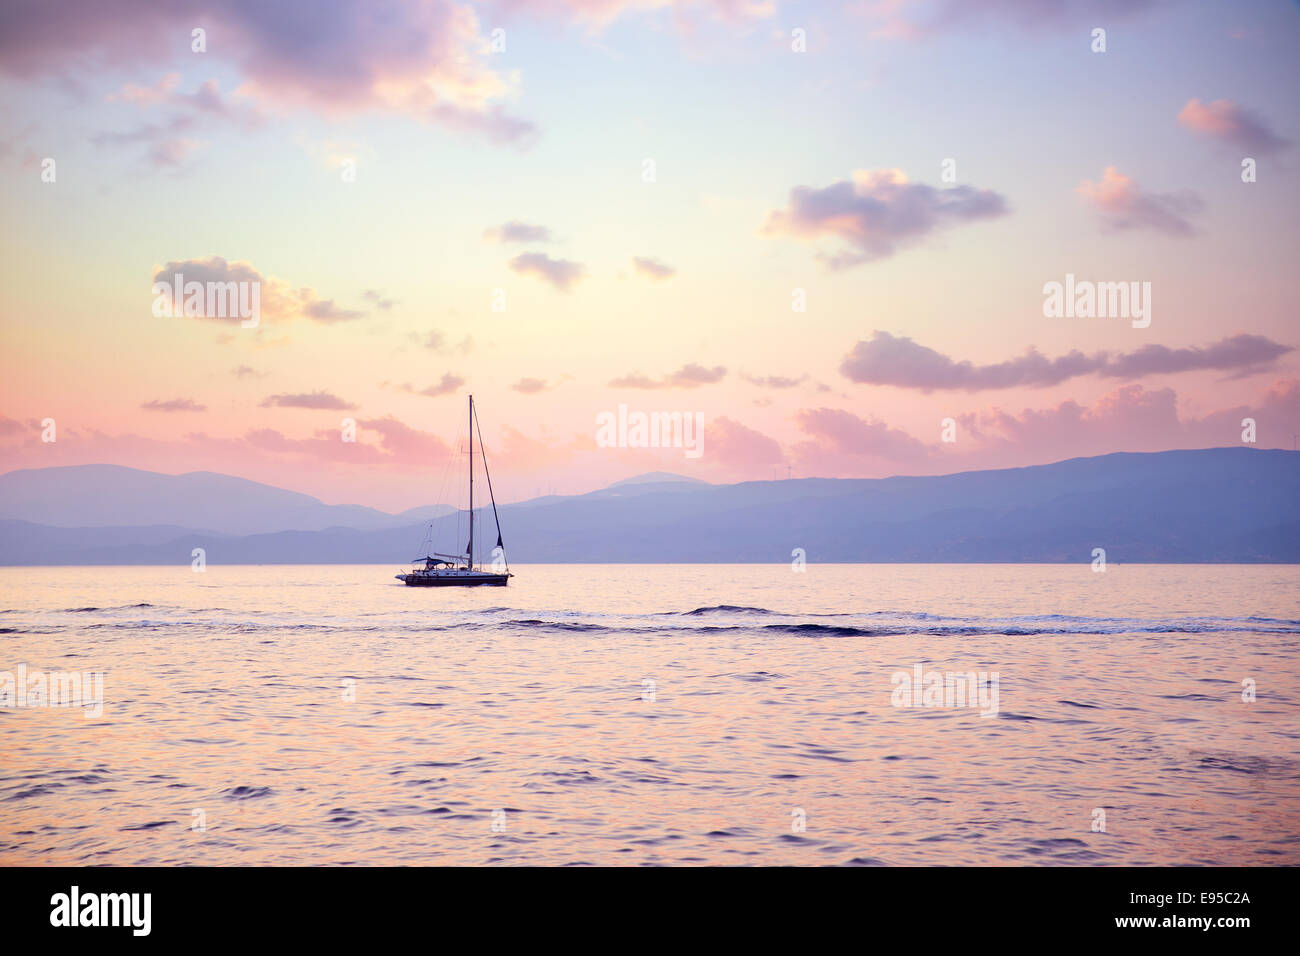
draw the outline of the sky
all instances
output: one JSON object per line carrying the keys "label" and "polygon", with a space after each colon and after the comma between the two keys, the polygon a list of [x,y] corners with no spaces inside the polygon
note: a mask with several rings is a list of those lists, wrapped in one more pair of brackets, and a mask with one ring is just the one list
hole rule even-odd
{"label": "sky", "polygon": [[[1294,300],[1300,195],[1300,5],[1279,0],[1227,4],[1152,0],[865,0],[819,3],[754,0],[500,0],[491,3],[82,0],[8,4],[0,14],[0,470],[103,462],[163,472],[217,471],[390,512],[435,502],[436,486],[463,461],[467,394],[475,394],[497,494],[505,501],[586,491],[659,469],[718,482],[798,477],[876,477],[1024,466],[1101,453],[1240,445],[1290,449],[1300,428],[1300,356]],[[682,413],[704,429],[696,448],[602,442],[597,422],[620,411]],[[260,296],[256,326],[203,300],[191,314],[158,301],[178,273],[194,282],[237,282]],[[1049,308],[1051,283],[1125,283],[1110,315]]]}

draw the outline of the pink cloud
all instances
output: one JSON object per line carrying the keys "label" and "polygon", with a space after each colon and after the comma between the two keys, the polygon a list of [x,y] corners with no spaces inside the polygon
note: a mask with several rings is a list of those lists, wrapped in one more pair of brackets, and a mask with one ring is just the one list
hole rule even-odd
{"label": "pink cloud", "polygon": [[768,436],[726,417],[721,417],[709,422],[705,431],[704,455],[710,466],[719,466],[726,470],[746,475],[760,473],[774,465],[784,464],[786,457],[779,443]]}
{"label": "pink cloud", "polygon": [[1076,188],[1080,196],[1100,214],[1105,231],[1120,231],[1148,229],[1172,236],[1185,237],[1193,234],[1194,230],[1189,218],[1203,209],[1203,203],[1195,193],[1185,190],[1177,193],[1159,194],[1145,191],[1130,177],[1119,172],[1115,166],[1107,166],[1099,183],[1085,180]]}
{"label": "pink cloud", "polygon": [[1199,99],[1191,98],[1177,116],[1177,121],[1185,128],[1248,153],[1263,155],[1280,151],[1291,146],[1289,141],[1277,135],[1260,116],[1230,100],[1220,99],[1204,105]]}
{"label": "pink cloud", "polygon": [[[596,448],[590,430],[564,439],[553,435],[529,436],[508,427],[487,436],[498,500],[534,495],[555,486],[568,492],[588,490],[637,472],[655,470],[688,471],[722,480],[770,479],[784,461],[793,465],[796,476],[879,477],[901,474],[943,474],[972,469],[1013,467],[1120,451],[1145,451],[1240,444],[1243,418],[1256,420],[1259,447],[1290,448],[1296,421],[1300,421],[1300,379],[1280,379],[1253,402],[1202,413],[1181,403],[1173,390],[1124,385],[1089,404],[1071,401],[1013,412],[996,406],[954,414],[957,442],[941,443],[939,422],[925,440],[849,409],[821,408],[800,410],[794,417],[803,437],[783,446],[777,439],[738,421],[721,417],[707,424],[703,458],[689,462],[678,448],[642,449]],[[0,469],[103,462],[174,473],[203,469],[232,474],[345,502],[361,502],[389,510],[429,503],[428,473],[452,459],[452,448],[438,435],[420,431],[392,417],[359,420],[356,442],[345,442],[335,427],[305,432],[299,437],[263,427],[230,438],[193,433],[169,440],[128,433],[110,435],[60,419],[57,443],[42,443],[40,421],[0,417]]]}
{"label": "pink cloud", "polygon": [[757,376],[742,373],[742,378],[751,384],[762,388],[775,389],[789,389],[804,383],[808,380],[807,374],[797,377],[775,375]]}
{"label": "pink cloud", "polygon": [[945,35],[957,31],[1004,24],[1017,29],[1032,31],[1058,29],[1064,24],[1086,20],[1091,23],[1102,18],[1122,20],[1159,5],[1166,0],[855,0],[848,8],[870,24],[872,37],[911,40]]}
{"label": "pink cloud", "polygon": [[895,458],[923,457],[927,452],[924,444],[901,430],[892,428],[875,418],[867,421],[848,411],[823,407],[816,409],[806,409],[796,413],[796,419],[803,430],[817,441],[839,452]]}
{"label": "pink cloud", "polygon": [[206,406],[186,397],[168,400],[151,400],[141,404],[142,409],[153,411],[170,412],[200,412],[206,410]]}
{"label": "pink cloud", "polygon": [[547,435],[531,437],[507,425],[501,428],[499,441],[488,448],[494,475],[510,475],[521,478],[549,470],[556,471],[577,468],[590,472],[596,457],[594,442],[592,436],[575,434],[568,439]]}
{"label": "pink cloud", "polygon": [[319,410],[350,410],[358,407],[330,393],[323,391],[317,391],[312,393],[290,394],[280,394],[269,396],[261,403],[261,407],[286,407]]}
{"label": "pink cloud", "polygon": [[959,425],[980,448],[980,461],[1011,461],[1017,464],[1122,451],[1149,451],[1240,444],[1243,418],[1252,417],[1257,421],[1257,443],[1262,447],[1286,447],[1292,422],[1300,419],[1300,380],[1278,380],[1256,403],[1213,411],[1203,416],[1180,412],[1177,394],[1171,389],[1147,390],[1135,383],[1123,386],[1101,397],[1089,407],[1070,400],[1048,409],[1027,409],[1015,414],[994,408],[958,416]]}
{"label": "pink cloud", "polygon": [[619,388],[653,389],[679,387],[677,388],[691,388],[721,382],[726,375],[727,369],[722,366],[707,367],[694,363],[688,363],[676,371],[659,379],[653,379],[639,373],[633,373],[616,378],[609,383],[610,387]]}
{"label": "pink cloud", "polygon": [[1235,378],[1261,371],[1295,348],[1271,341],[1265,337],[1240,333],[1204,347],[1173,348],[1150,343],[1128,353],[1113,354],[1101,350],[1089,356],[1076,350],[1056,358],[1048,358],[1032,348],[1016,358],[984,365],[955,360],[908,338],[877,330],[870,340],[859,341],[840,366],[841,373],[854,382],[931,391],[959,389],[969,391],[1007,388],[1019,386],[1040,387],[1054,385],[1078,376],[1093,374],[1113,378],[1129,378],[1203,370],[1233,372]]}
{"label": "pink cloud", "polygon": [[414,429],[389,415],[381,419],[368,419],[357,422],[360,428],[377,433],[380,437],[380,445],[383,451],[399,462],[422,467],[429,467],[450,457],[451,450],[447,443],[436,435]]}
{"label": "pink cloud", "polygon": [[[244,79],[243,91],[261,102],[331,114],[390,111],[509,142],[527,141],[536,131],[530,122],[507,115],[500,102],[513,94],[515,79],[488,66],[487,44],[472,7],[443,0],[398,0],[380,5],[364,0],[264,4],[255,0],[172,0],[164,5],[147,0],[71,0],[58,4],[20,4],[5,15],[0,35],[0,72],[25,77],[64,73],[88,66],[123,65],[187,53],[191,29],[199,25],[209,32],[207,56],[232,63]],[[137,88],[133,93],[139,102],[150,98]]]}
{"label": "pink cloud", "polygon": [[506,9],[573,21],[595,30],[601,30],[623,17],[666,10],[672,13],[674,23],[679,30],[688,31],[691,17],[701,17],[720,22],[734,24],[771,18],[776,12],[775,0],[499,0],[498,6]]}

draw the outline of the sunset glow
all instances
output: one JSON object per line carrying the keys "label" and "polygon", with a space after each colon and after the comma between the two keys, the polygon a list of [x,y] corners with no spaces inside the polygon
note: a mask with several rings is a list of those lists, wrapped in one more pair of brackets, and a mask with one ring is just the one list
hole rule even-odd
{"label": "sunset glow", "polygon": [[[393,23],[346,2],[311,17],[313,44],[297,42],[289,6],[273,17],[239,4],[85,5],[82,31],[53,27],[43,6],[13,15],[0,45],[0,90],[5,105],[0,470],[102,462],[172,473],[212,470],[389,511],[429,503],[429,478],[457,448],[465,394],[476,394],[504,500],[586,491],[643,471],[667,470],[715,481],[943,473],[1121,451],[1241,445],[1243,418],[1256,419],[1258,447],[1290,448],[1300,425],[1300,373],[1294,313],[1297,9],[1285,3],[1111,4],[1104,53],[1092,50],[1096,14],[1053,3],[1031,18],[1008,12],[1033,4],[861,4],[413,4]],[[260,282],[261,320],[154,314],[153,281],[173,274]],[[702,415],[705,452],[598,446],[597,419],[620,408]],[[1044,286],[1064,279],[1151,284],[1150,321],[1044,315]],[[356,421],[356,442],[340,440],[343,419]],[[57,422],[57,442],[42,441],[44,420]],[[131,6],[133,25],[109,11]]]}

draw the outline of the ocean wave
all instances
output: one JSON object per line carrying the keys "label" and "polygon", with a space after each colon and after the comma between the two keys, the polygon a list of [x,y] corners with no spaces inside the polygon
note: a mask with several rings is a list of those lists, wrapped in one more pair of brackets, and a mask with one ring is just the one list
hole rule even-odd
{"label": "ocean wave", "polygon": [[690,611],[682,612],[661,612],[669,614],[679,613],[688,616],[696,616],[715,612],[738,613],[770,615],[781,613],[764,608],[739,605],[722,604],[714,606],[700,607]]}
{"label": "ocean wave", "polygon": [[[758,606],[725,603],[682,610],[626,612],[494,607],[472,610],[401,607],[362,615],[294,614],[288,610],[202,609],[140,603],[113,607],[80,607],[38,613],[27,619],[7,619],[0,635],[76,632],[165,632],[171,629],[185,634],[309,634],[408,635],[445,632],[536,631],[540,633],[605,634],[710,634],[722,632],[831,638],[918,636],[959,637],[1000,636],[1028,638],[1061,635],[1154,635],[1243,633],[1300,635],[1300,620],[1259,616],[1226,617],[1204,616],[1167,618],[1091,617],[1051,614],[1004,616],[947,615],[907,610],[881,610],[829,613],[805,612],[791,613]],[[140,617],[141,608],[153,613]]]}
{"label": "ocean wave", "polygon": [[101,612],[127,610],[156,607],[149,603],[138,603],[113,607],[103,607],[91,606],[62,609],[62,613],[78,613]]}

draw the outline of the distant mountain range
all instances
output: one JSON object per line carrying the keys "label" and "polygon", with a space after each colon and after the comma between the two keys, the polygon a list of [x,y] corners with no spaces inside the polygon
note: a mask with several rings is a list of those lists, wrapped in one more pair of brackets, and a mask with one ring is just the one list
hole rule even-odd
{"label": "distant mountain range", "polygon": [[[508,556],[516,564],[556,562],[789,562],[794,548],[803,548],[809,562],[1089,562],[1094,548],[1104,548],[1109,562],[1300,563],[1300,453],[1242,447],[1135,454],[1121,453],[1022,468],[886,479],[796,479],[716,485],[662,473],[641,476],[580,496],[548,496],[499,508]],[[431,551],[463,551],[466,515],[431,506],[393,515],[360,506],[331,506],[304,495],[210,472],[172,476],[113,466],[99,465],[19,471],[0,476],[0,565],[189,564],[191,549],[203,546],[209,563],[386,563],[401,567],[425,552],[420,544],[431,534]],[[495,538],[490,511],[477,512],[485,561]]]}
{"label": "distant mountain range", "polygon": [[452,512],[456,509],[440,505],[418,508],[396,515],[357,505],[327,505],[313,497],[240,478],[209,472],[170,475],[113,465],[87,465],[13,471],[0,476],[0,519],[16,519],[63,528],[88,527],[174,525],[229,535],[245,535],[278,530],[322,530],[334,527],[369,529],[403,526]]}

